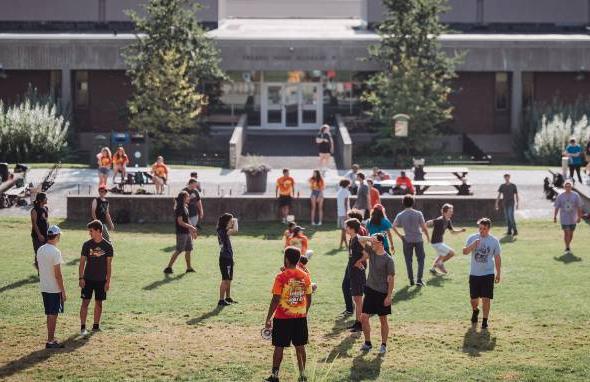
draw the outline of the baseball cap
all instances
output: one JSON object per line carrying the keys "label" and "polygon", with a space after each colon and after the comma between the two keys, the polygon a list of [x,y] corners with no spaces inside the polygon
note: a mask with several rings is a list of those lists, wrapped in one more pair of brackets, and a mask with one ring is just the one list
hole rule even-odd
{"label": "baseball cap", "polygon": [[56,235],[61,234],[61,230],[57,225],[53,225],[49,227],[47,233],[49,235]]}
{"label": "baseball cap", "polygon": [[304,231],[306,229],[300,226],[295,226],[293,229],[294,232]]}

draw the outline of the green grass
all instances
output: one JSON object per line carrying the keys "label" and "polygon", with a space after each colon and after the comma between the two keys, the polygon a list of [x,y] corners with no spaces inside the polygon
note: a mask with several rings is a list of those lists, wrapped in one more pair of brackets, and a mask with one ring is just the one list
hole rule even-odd
{"label": "green grass", "polygon": [[[198,273],[185,275],[182,258],[176,263],[174,276],[166,280],[162,273],[174,243],[173,227],[157,225],[128,225],[112,233],[116,251],[111,288],[104,309],[102,332],[85,341],[77,337],[80,300],[77,285],[77,261],[81,244],[88,236],[82,225],[62,222],[64,233],[60,246],[66,262],[64,273],[68,296],[65,315],[60,316],[57,335],[68,343],[65,350],[49,352],[42,349],[45,333],[42,305],[33,268],[28,222],[23,219],[0,219],[0,380],[30,381],[71,380],[113,381],[121,380],[259,381],[269,373],[272,350],[270,344],[259,337],[268,305],[273,277],[282,263],[280,235],[283,227],[277,224],[241,225],[242,232],[234,238],[236,268],[232,294],[240,303],[220,310],[216,307],[219,280],[217,240],[210,225],[196,243],[196,253],[193,258]],[[561,233],[556,225],[543,222],[523,222],[516,241],[503,244],[503,280],[496,290],[488,334],[470,328],[467,283],[468,257],[455,258],[448,263],[450,275],[442,277],[426,276],[428,286],[422,290],[408,287],[403,259],[396,254],[397,276],[388,355],[380,359],[375,352],[363,355],[358,351],[363,339],[350,336],[343,328],[351,322],[336,319],[343,306],[340,287],[347,252],[336,251],[337,231],[325,226],[319,231],[310,230],[311,246],[316,253],[310,264],[313,278],[319,285],[310,314],[309,368],[328,381],[482,381],[505,380],[532,381],[584,381],[590,374],[588,280],[590,260],[586,247],[590,237],[587,224],[578,228],[574,245],[576,257],[561,257]],[[281,372],[283,381],[295,381],[292,350],[287,350]],[[467,235],[448,237],[453,247],[459,249]],[[378,323],[373,319],[374,341],[378,343]],[[433,250],[427,248],[427,263],[432,262]]]}

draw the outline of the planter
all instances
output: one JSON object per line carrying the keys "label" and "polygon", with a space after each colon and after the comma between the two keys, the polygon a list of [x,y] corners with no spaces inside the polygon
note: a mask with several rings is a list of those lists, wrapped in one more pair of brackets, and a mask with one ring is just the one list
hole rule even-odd
{"label": "planter", "polygon": [[256,172],[244,172],[246,176],[246,192],[251,193],[262,193],[266,192],[267,180],[267,176],[268,172],[264,171],[258,171]]}

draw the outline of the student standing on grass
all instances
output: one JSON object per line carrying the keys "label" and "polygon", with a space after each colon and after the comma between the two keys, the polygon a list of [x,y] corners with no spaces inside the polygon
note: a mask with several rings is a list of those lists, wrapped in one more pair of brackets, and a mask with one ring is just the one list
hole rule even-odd
{"label": "student standing on grass", "polygon": [[300,250],[302,255],[308,255],[308,246],[309,240],[307,236],[302,232],[306,229],[300,226],[294,226],[293,230],[291,235],[287,237],[286,243],[286,247],[295,247]]}
{"label": "student standing on grass", "polygon": [[306,359],[305,346],[308,342],[308,333],[307,316],[312,300],[312,289],[310,277],[307,273],[297,267],[301,256],[299,249],[292,247],[287,247],[284,252],[284,270],[276,276],[272,290],[273,295],[265,322],[266,329],[272,328],[272,344],[275,348],[273,356],[272,373],[265,381],[270,382],[279,382],[279,370],[283,357],[284,348],[293,344],[295,348],[299,372],[300,374],[299,381],[306,381],[305,373]]}
{"label": "student standing on grass", "polygon": [[583,204],[581,198],[577,192],[573,191],[573,184],[571,179],[569,179],[564,182],[564,192],[558,195],[554,203],[554,213],[553,220],[555,224],[557,221],[557,215],[559,211],[560,222],[564,235],[565,250],[564,254],[568,255],[571,254],[570,246],[573,239],[574,232],[578,223],[580,223],[583,215]]}
{"label": "student standing on grass", "polygon": [[365,289],[365,295],[363,303],[361,320],[365,341],[361,348],[362,351],[369,351],[372,349],[371,336],[371,329],[369,319],[371,315],[378,315],[381,327],[381,345],[379,350],[379,354],[384,355],[387,350],[387,341],[389,333],[389,328],[387,316],[391,314],[392,297],[394,290],[394,280],[395,272],[394,261],[391,255],[385,250],[386,236],[378,232],[370,238],[371,248],[363,256],[364,261],[368,260],[370,266]]}
{"label": "student standing on grass", "polygon": [[54,225],[47,230],[47,242],[39,248],[36,256],[39,270],[40,287],[46,316],[47,316],[47,341],[45,347],[48,349],[63,348],[64,346],[55,339],[55,333],[57,318],[59,313],[63,313],[64,302],[66,301],[66,295],[61,268],[61,266],[64,262],[60,250],[57,248],[60,238],[61,231],[59,227]]}
{"label": "student standing on grass", "polygon": [[226,306],[236,302],[231,297],[231,282],[233,279],[234,264],[233,257],[233,248],[230,240],[230,236],[238,232],[238,224],[237,219],[227,212],[218,218],[217,230],[218,242],[220,249],[219,266],[222,280],[219,289],[220,297],[218,303],[219,306]]}
{"label": "student standing on grass", "polygon": [[350,180],[346,179],[342,179],[339,183],[339,188],[336,194],[337,206],[337,226],[341,231],[339,246],[339,250],[343,248],[343,246],[347,246],[346,240],[345,221],[347,219],[346,214],[350,207],[350,198],[351,194],[349,190],[350,184]]}
{"label": "student standing on grass", "polygon": [[[397,215],[393,223],[393,231],[401,238],[403,245],[403,250],[410,286],[416,285],[420,287],[426,286],[423,282],[423,275],[425,259],[424,245],[422,237],[422,232],[430,242],[428,230],[422,212],[414,209],[414,197],[411,195],[405,195],[403,199],[404,210]],[[418,265],[417,280],[414,284],[413,265],[413,253],[415,252]],[[398,227],[404,228],[404,235],[400,234]]]}
{"label": "student standing on grass", "polygon": [[365,271],[366,265],[363,261],[364,249],[362,242],[363,238],[359,236],[361,225],[360,221],[356,219],[348,219],[346,222],[346,231],[350,238],[348,247],[349,251],[348,272],[350,280],[350,291],[355,308],[355,323],[349,329],[353,332],[358,332],[362,331],[361,317],[363,294],[366,282],[366,273]]}
{"label": "student standing on grass", "polygon": [[292,198],[294,197],[294,190],[295,182],[293,178],[289,175],[289,169],[285,168],[283,171],[283,176],[277,179],[276,184],[275,195],[278,201],[282,223],[286,224],[292,202]]}
{"label": "student standing on grass", "polygon": [[491,304],[493,297],[494,283],[499,283],[501,279],[501,250],[500,243],[494,236],[490,235],[491,224],[491,220],[487,218],[482,218],[478,220],[479,232],[470,236],[467,240],[466,245],[463,249],[463,255],[471,254],[471,267],[469,279],[469,284],[472,312],[471,322],[475,325],[478,321],[480,298],[482,302],[483,316],[481,328],[488,329],[488,321]]}
{"label": "student standing on grass", "polygon": [[175,201],[175,218],[176,240],[176,247],[175,251],[172,255],[168,265],[164,270],[164,274],[172,274],[173,272],[172,267],[180,253],[185,252],[186,268],[187,273],[195,272],[191,265],[191,253],[193,249],[193,241],[197,236],[197,230],[189,221],[188,205],[189,201],[189,194],[185,191],[181,191],[178,195]]}
{"label": "student standing on grass", "polygon": [[103,306],[103,302],[107,297],[107,293],[110,289],[111,273],[111,266],[114,253],[112,245],[104,239],[102,230],[103,224],[98,220],[94,220],[87,225],[90,237],[90,240],[86,241],[82,247],[79,268],[79,285],[81,289],[82,304],[80,309],[81,335],[84,336],[88,335],[86,328],[86,321],[89,305],[93,295],[95,299],[93,331],[100,331],[100,322]]}
{"label": "student standing on grass", "polygon": [[[354,309],[353,300],[351,292],[351,288],[350,271],[349,262],[347,262],[343,279],[341,286],[344,300],[345,304],[345,310],[340,314],[345,317],[354,314]],[[364,216],[357,210],[352,209],[347,212],[347,219],[355,219],[361,222]],[[361,223],[358,234],[361,236],[367,236],[368,232],[366,228]],[[346,226],[346,221],[344,222],[345,234],[347,233]],[[347,243],[347,249],[350,250]],[[350,258],[350,252],[349,253],[349,260]]]}
{"label": "student standing on grass", "polygon": [[325,183],[323,178],[319,170],[314,170],[313,175],[308,181],[310,186],[311,192],[310,198],[311,206],[311,224],[316,226],[316,215],[318,219],[317,225],[322,225],[323,213],[323,207],[324,197],[323,193],[325,188]]}
{"label": "student standing on grass", "polygon": [[189,202],[188,206],[189,222],[192,226],[196,228],[199,223],[203,218],[203,209],[201,197],[198,188],[198,182],[196,178],[191,178],[188,182],[187,186],[182,190],[189,194]]}
{"label": "student standing on grass", "polygon": [[519,203],[519,198],[516,185],[510,182],[511,177],[510,174],[504,174],[505,183],[499,186],[498,190],[498,194],[495,205],[496,210],[499,210],[499,202],[502,195],[502,198],[505,218],[507,226],[507,231],[506,235],[511,236],[509,235],[515,236],[518,234],[515,221],[514,214],[515,209],[518,209]]}
{"label": "student standing on grass", "polygon": [[392,225],[388,218],[386,217],[384,207],[380,204],[376,204],[374,208],[372,209],[370,219],[365,222],[365,225],[370,235],[373,235],[377,233],[382,233],[385,238],[384,245],[385,249],[389,254],[393,254],[393,239],[391,231]]}
{"label": "student standing on grass", "polygon": [[34,262],[33,264],[37,270],[38,268],[36,255],[38,250],[47,240],[47,231],[49,226],[48,219],[47,195],[43,192],[39,192],[36,196],[30,213],[31,217],[31,223],[32,227],[31,234],[34,252]]}
{"label": "student standing on grass", "polygon": [[455,229],[451,221],[454,211],[453,205],[446,203],[441,207],[441,216],[435,219],[427,221],[426,225],[433,228],[431,240],[431,244],[437,254],[430,270],[431,274],[436,274],[436,267],[444,274],[447,274],[447,271],[443,264],[455,255],[455,251],[449,246],[443,242],[443,237],[446,230],[448,230],[454,234],[466,232],[466,229]]}
{"label": "student standing on grass", "polygon": [[114,225],[110,213],[109,202],[106,197],[108,191],[105,185],[103,185],[98,188],[99,196],[93,199],[91,206],[91,216],[93,220],[99,220],[103,225],[102,231],[104,239],[110,242],[110,236],[109,231],[107,228],[107,223],[110,230],[114,230]]}
{"label": "student standing on grass", "polygon": [[357,180],[359,184],[358,186],[357,197],[355,202],[353,208],[360,211],[363,216],[363,220],[367,218],[369,213],[370,207],[370,195],[369,188],[365,180],[365,175],[360,171],[357,175]]}

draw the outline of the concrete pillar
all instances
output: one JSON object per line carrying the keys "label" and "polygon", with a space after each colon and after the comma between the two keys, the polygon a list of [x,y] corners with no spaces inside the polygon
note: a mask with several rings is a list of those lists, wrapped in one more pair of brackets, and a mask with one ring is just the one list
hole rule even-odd
{"label": "concrete pillar", "polygon": [[512,71],[512,84],[511,88],[512,92],[511,97],[511,131],[513,135],[518,133],[521,129],[522,111],[523,90],[522,81],[522,73],[520,70]]}
{"label": "concrete pillar", "polygon": [[69,68],[65,68],[61,70],[61,103],[64,113],[71,115],[72,107],[72,99],[73,101],[72,92],[72,72]]}

